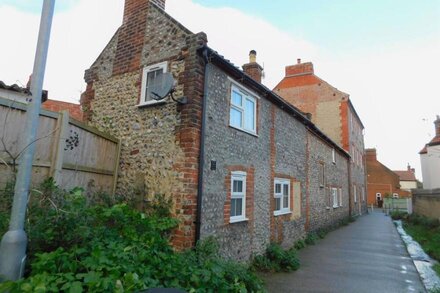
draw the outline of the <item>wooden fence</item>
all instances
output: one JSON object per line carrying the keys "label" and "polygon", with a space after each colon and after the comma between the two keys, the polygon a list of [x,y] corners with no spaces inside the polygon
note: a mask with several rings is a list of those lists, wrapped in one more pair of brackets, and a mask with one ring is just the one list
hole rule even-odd
{"label": "wooden fence", "polygon": [[[41,109],[36,143],[36,149],[33,164],[32,185],[35,186],[47,178],[53,177],[59,186],[65,189],[69,189],[77,186],[82,187],[89,191],[102,191],[114,194],[116,183],[120,149],[120,140],[78,121],[70,118],[67,111],[59,113]],[[28,106],[24,104],[0,98],[0,187],[13,178],[14,170],[20,162],[19,154],[25,148],[23,135],[25,128],[26,110]]]}

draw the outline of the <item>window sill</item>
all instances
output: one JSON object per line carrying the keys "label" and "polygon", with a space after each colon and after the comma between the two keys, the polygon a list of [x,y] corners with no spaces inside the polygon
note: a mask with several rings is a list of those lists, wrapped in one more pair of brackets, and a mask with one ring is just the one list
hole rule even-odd
{"label": "window sill", "polygon": [[240,128],[230,125],[229,126],[229,127],[237,130],[251,135],[258,138],[259,136],[254,132],[250,131]]}
{"label": "window sill", "polygon": [[234,223],[245,222],[249,220],[248,218],[238,218],[236,219],[230,219],[230,223],[229,221],[230,224]]}
{"label": "window sill", "polygon": [[142,108],[151,107],[159,105],[165,104],[167,99],[165,99],[158,101],[154,100],[150,101],[140,104],[137,105],[138,108]]}
{"label": "window sill", "polygon": [[324,185],[320,185],[319,188],[322,188],[320,189],[324,188]]}
{"label": "window sill", "polygon": [[325,209],[328,210],[332,209],[331,208],[327,206]]}
{"label": "window sill", "polygon": [[274,216],[279,216],[283,215],[292,214],[292,212],[290,211],[274,211]]}

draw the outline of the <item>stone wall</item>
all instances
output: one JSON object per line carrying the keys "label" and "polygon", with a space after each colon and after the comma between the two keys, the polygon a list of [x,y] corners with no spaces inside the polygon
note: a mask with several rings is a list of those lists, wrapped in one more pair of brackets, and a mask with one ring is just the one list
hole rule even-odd
{"label": "stone wall", "polygon": [[[180,221],[180,225],[173,235],[172,242],[178,248],[189,248],[195,244],[195,228],[197,205],[198,160],[200,143],[201,100],[203,91],[203,61],[197,56],[196,49],[206,43],[206,34],[193,34],[158,7],[146,1],[130,1],[126,9],[130,15],[124,18],[124,23],[85,75],[87,86],[81,102],[88,110],[87,118],[90,124],[121,139],[122,143],[117,189],[118,193],[133,201],[142,209],[147,201],[159,194],[172,199],[174,213]],[[139,106],[143,67],[161,62],[167,62],[167,71],[171,73],[177,82],[174,94],[176,98],[186,96],[188,101],[187,105],[180,105],[168,98],[154,105]],[[143,12],[138,12],[130,6],[139,4]],[[135,31],[135,36],[129,33]],[[135,22],[130,17],[135,17]]]}
{"label": "stone wall", "polygon": [[433,189],[429,190],[423,189],[415,189],[417,190],[412,190],[413,194],[412,193],[413,211],[414,213],[425,216],[431,218],[435,218],[440,220],[440,189]]}
{"label": "stone wall", "polygon": [[[348,177],[347,158],[336,151],[336,164],[332,163],[332,148],[306,129],[303,124],[286,112],[264,98],[254,94],[257,98],[257,135],[250,134],[229,126],[229,111],[231,86],[234,82],[221,69],[209,64],[209,77],[207,97],[207,117],[205,150],[201,231],[202,238],[212,235],[219,239],[222,254],[227,257],[246,261],[251,255],[261,253],[271,241],[279,242],[286,247],[291,247],[295,241],[304,236],[305,232],[332,225],[349,214],[348,195]],[[243,171],[247,173],[247,192],[247,196],[246,210],[248,220],[236,223],[229,223],[230,179],[231,171]],[[291,205],[292,213],[274,217],[274,178],[290,179],[291,191]],[[328,198],[323,192],[325,188],[320,189],[318,180],[319,166],[323,161],[326,166],[326,186],[341,187],[343,191],[343,206],[338,208],[328,207]],[[300,207],[292,208],[298,202]],[[251,93],[247,88],[242,88]]]}

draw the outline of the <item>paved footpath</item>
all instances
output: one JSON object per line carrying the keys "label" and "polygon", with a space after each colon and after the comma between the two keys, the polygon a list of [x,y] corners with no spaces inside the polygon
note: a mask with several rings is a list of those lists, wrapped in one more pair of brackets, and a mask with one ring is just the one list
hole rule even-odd
{"label": "paved footpath", "polygon": [[414,265],[391,219],[379,211],[360,217],[357,221],[328,234],[325,238],[313,246],[309,246],[298,253],[302,265],[298,271],[291,273],[282,273],[265,275],[266,285],[269,292],[385,292],[426,292]]}

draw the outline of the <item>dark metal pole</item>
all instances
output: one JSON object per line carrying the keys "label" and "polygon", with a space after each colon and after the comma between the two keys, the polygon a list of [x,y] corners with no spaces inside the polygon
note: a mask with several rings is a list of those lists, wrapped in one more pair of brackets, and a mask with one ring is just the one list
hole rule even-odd
{"label": "dark metal pole", "polygon": [[23,153],[18,170],[15,187],[13,204],[9,228],[8,232],[3,237],[0,246],[0,279],[11,280],[16,280],[22,277],[26,258],[27,237],[24,228],[25,216],[32,171],[32,164],[35,151],[35,141],[38,128],[41,103],[42,90],[50,36],[55,0],[44,0],[40,23],[40,27],[31,83],[31,89],[32,99],[29,104],[27,109],[26,128],[24,135],[24,143],[23,147],[27,147]]}

